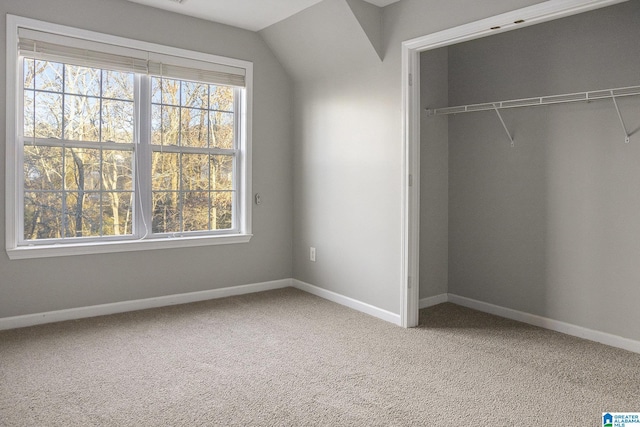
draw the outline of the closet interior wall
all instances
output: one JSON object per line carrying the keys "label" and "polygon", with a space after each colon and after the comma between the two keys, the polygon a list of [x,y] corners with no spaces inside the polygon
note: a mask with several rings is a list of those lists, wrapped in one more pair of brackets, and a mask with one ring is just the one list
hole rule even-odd
{"label": "closet interior wall", "polygon": [[[640,95],[617,99],[631,139],[627,145],[612,99],[606,100],[500,110],[506,125],[514,139],[513,148],[494,110],[428,118],[425,109],[640,85],[640,1],[631,1],[599,10],[423,53],[421,60],[422,115],[421,128],[421,206],[420,299],[445,292],[640,341],[640,312],[637,308],[640,291]],[[441,271],[445,264],[447,273],[444,279]]]}
{"label": "closet interior wall", "polygon": [[[421,299],[440,295],[448,292],[448,143],[448,128],[449,116],[428,117],[427,114],[421,113],[421,124],[420,170],[421,174],[420,197],[421,204],[420,213],[420,289],[419,294]],[[421,111],[433,106],[448,105],[448,48],[441,48],[421,54],[421,77],[427,79],[421,86]]]}

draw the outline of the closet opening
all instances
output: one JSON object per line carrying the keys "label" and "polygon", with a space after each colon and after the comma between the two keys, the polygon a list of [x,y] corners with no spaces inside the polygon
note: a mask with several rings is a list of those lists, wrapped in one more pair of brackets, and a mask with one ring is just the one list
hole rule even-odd
{"label": "closet opening", "polygon": [[403,43],[404,145],[403,171],[402,324],[408,328],[418,324],[418,309],[448,301],[487,311],[499,307],[497,314],[516,312],[614,332],[619,325],[593,314],[608,292],[598,284],[615,274],[624,274],[615,291],[623,296],[634,278],[633,260],[613,256],[610,249],[621,246],[635,254],[640,228],[631,224],[640,212],[640,198],[632,194],[630,182],[640,182],[640,171],[633,159],[640,158],[640,141],[637,133],[640,126],[640,58],[635,54],[640,34],[636,24],[640,19],[640,6],[637,2],[576,0],[541,4],[415,39]]}

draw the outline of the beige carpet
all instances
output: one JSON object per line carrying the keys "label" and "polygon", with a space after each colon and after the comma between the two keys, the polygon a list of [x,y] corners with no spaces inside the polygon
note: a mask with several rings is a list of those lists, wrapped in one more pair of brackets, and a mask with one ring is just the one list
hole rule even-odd
{"label": "beige carpet", "polygon": [[640,411],[640,355],[472,311],[448,303],[421,311],[421,328],[406,330],[292,288],[239,297],[0,332],[0,426],[200,426],[204,425],[335,426],[599,426],[602,411]]}

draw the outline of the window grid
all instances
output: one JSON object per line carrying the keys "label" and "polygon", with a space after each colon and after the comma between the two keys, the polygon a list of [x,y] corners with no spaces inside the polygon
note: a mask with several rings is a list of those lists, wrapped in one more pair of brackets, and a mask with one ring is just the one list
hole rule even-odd
{"label": "window grid", "polygon": [[[23,221],[23,238],[29,242],[44,242],[82,237],[91,238],[120,235],[119,230],[112,234],[105,233],[105,210],[107,198],[134,193],[139,179],[143,189],[152,187],[145,177],[136,177],[131,173],[131,191],[121,191],[116,188],[105,189],[105,150],[131,150],[131,162],[135,162],[134,144],[105,142],[104,100],[129,101],[116,97],[105,98],[105,70],[99,70],[98,95],[76,91],[67,87],[69,64],[58,64],[62,71],[60,91],[38,89],[38,75],[35,60],[30,60],[34,69],[33,88],[24,88],[22,93],[32,92],[33,103],[31,141],[34,147],[61,147],[61,190],[38,190],[23,188],[23,196],[27,204],[27,193],[60,193],[60,228],[57,234],[61,237],[35,238],[27,236],[26,225]],[[233,230],[237,228],[236,209],[236,170],[236,125],[234,117],[232,149],[213,147],[213,127],[217,125],[214,113],[235,114],[231,111],[219,108],[211,108],[212,85],[206,83],[205,100],[189,105],[185,99],[186,85],[198,85],[198,83],[177,80],[178,90],[173,99],[166,99],[164,79],[159,77],[160,103],[150,102],[160,109],[159,129],[150,129],[160,133],[160,145],[147,142],[151,147],[151,154],[177,153],[177,189],[147,190],[151,198],[170,198],[176,202],[177,223],[170,227],[165,219],[163,228],[155,227],[155,212],[151,212],[151,234],[176,234],[222,230]],[[69,113],[70,96],[86,99],[95,99],[98,104],[94,123],[98,141],[94,142],[68,139],[73,137]],[[69,165],[76,159],[74,150],[96,150],[98,182],[97,188],[68,188],[68,169],[79,165]],[[36,129],[39,122],[37,93],[49,93],[60,96],[60,127],[55,131],[59,138],[38,138]],[[89,226],[88,236],[84,231],[84,219],[77,220],[78,209],[85,206],[85,200],[97,199],[97,232],[92,232],[94,226]],[[185,131],[192,131],[184,124],[193,112],[201,114],[197,125],[206,141],[206,146],[191,146],[185,139]],[[165,123],[165,110],[172,107],[177,117],[177,127],[174,144],[165,145]],[[223,158],[231,164],[229,187],[223,190],[217,188],[212,184],[221,167],[216,163],[223,163]],[[124,223],[124,235],[135,237],[144,231],[144,235],[149,234],[147,220],[143,229],[133,234],[140,224],[129,227]],[[214,214],[223,200],[227,200],[227,211],[222,213],[222,224]],[[188,160],[195,162],[202,156],[207,156],[206,165],[189,165]],[[136,203],[129,203],[127,218],[134,218]],[[191,176],[186,172],[190,167],[205,177]],[[143,84],[152,85],[152,77],[141,76]],[[189,212],[194,215],[199,214],[205,218],[195,219],[185,217]],[[137,95],[133,97],[134,110],[140,101]],[[77,207],[71,206],[71,199],[75,196]],[[185,186],[188,180],[194,181],[194,186]],[[202,203],[206,204],[206,214],[202,214]],[[29,138],[23,136],[23,147]],[[234,92],[234,103],[237,97]]]}
{"label": "window grid", "polygon": [[[43,61],[26,58],[22,62],[23,99],[30,93],[33,100],[32,122],[28,133],[32,137],[22,137],[23,159],[29,150],[38,160],[36,148],[43,150],[59,148],[60,182],[58,189],[26,188],[24,176],[22,180],[23,214],[20,222],[22,226],[22,240],[37,243],[83,237],[92,239],[107,237],[132,235],[131,220],[133,216],[132,192],[135,184],[132,173],[123,177],[131,189],[117,187],[119,178],[117,172],[112,188],[105,188],[106,163],[110,157],[114,162],[113,169],[117,171],[119,158],[129,159],[128,169],[132,169],[135,159],[133,142],[129,143],[104,142],[106,121],[104,114],[105,76],[108,71],[74,66],[67,64]],[[69,98],[74,97],[96,100],[97,110],[92,118],[96,121],[97,141],[72,140],[73,136],[67,116],[73,108]],[[37,138],[38,112],[37,93],[47,93],[60,96],[59,108],[55,115],[60,121],[60,126],[53,135],[50,131],[47,138]],[[85,69],[97,74],[98,92],[95,96],[79,90],[74,91],[67,86],[71,66],[80,72]],[[70,168],[78,168],[77,177],[81,182],[85,180],[84,171],[85,164],[79,165],[81,161],[75,162],[83,154],[73,151],[93,151],[93,162],[98,165],[89,165],[95,175],[92,179],[96,182],[93,187],[87,188],[78,184],[78,188],[69,187],[70,178],[69,174]],[[59,90],[47,90],[45,85],[38,82],[37,66],[38,62],[46,69],[52,64],[61,70]],[[42,210],[52,211],[58,225],[40,224],[38,231],[50,229],[53,234],[46,237],[38,236],[34,238],[38,216]],[[109,203],[113,220],[112,233],[105,233],[105,222],[106,208]],[[31,229],[27,229],[24,216],[30,209],[33,216]],[[48,202],[54,206],[47,206],[43,202],[38,200],[38,195],[50,194]],[[24,81],[29,72],[33,72],[33,83],[25,88]],[[108,99],[122,102],[135,102],[115,96]],[[122,224],[119,210],[122,205],[126,211]],[[56,197],[61,208],[56,208]],[[123,161],[124,169],[127,169],[127,162]],[[93,208],[94,218],[90,217]],[[74,197],[76,205],[71,204]],[[46,89],[38,88],[39,84]],[[33,202],[28,206],[31,197]]]}
{"label": "window grid", "polygon": [[[156,224],[153,228],[153,233],[178,233],[189,232],[185,215],[189,207],[187,197],[197,197],[198,193],[206,193],[206,202],[208,206],[206,217],[206,226],[207,230],[226,229],[231,230],[237,227],[236,212],[236,173],[232,173],[231,188],[227,190],[219,190],[211,186],[211,176],[216,174],[217,170],[213,165],[217,157],[227,156],[232,164],[232,172],[237,170],[235,159],[237,143],[235,137],[237,130],[234,118],[233,131],[233,149],[223,149],[212,147],[212,132],[211,113],[220,110],[211,108],[212,87],[216,85],[173,79],[167,79],[161,76],[152,78],[151,91],[160,90],[159,95],[152,93],[152,110],[155,106],[159,116],[159,124],[151,131],[160,132],[159,144],[152,143],[152,152],[157,153],[161,156],[170,153],[176,154],[178,179],[177,188],[167,189],[152,189],[152,196],[154,200],[163,196],[174,198],[178,206],[177,229],[168,230],[166,220],[162,221],[166,229],[160,230]],[[185,132],[185,109],[187,113],[195,112],[206,113],[204,122],[200,121],[199,126],[205,129],[206,146],[191,146],[184,140]],[[187,158],[199,156],[208,156],[207,164],[202,170],[208,178],[208,183],[206,190],[200,189],[185,188],[185,182],[191,178],[186,174],[187,164]],[[220,195],[226,195],[230,201],[230,220],[221,229],[213,213]],[[205,100],[197,103],[203,107],[191,105],[186,100],[186,87],[190,85],[202,85],[206,88],[197,88],[198,91],[204,89]],[[177,116],[178,127],[175,138],[169,141],[165,140],[165,119],[171,108]],[[177,91],[170,98],[167,94],[170,83],[177,84]],[[236,94],[234,90],[232,104],[237,104]],[[151,223],[158,224],[158,218],[153,218]],[[224,113],[233,113],[228,111]]]}
{"label": "window grid", "polygon": [[[42,257],[180,247],[191,247],[248,242],[251,238],[251,117],[253,66],[250,62],[145,42],[15,16],[7,15],[7,128],[6,227],[6,248],[10,259],[38,258]],[[234,92],[233,108],[212,103],[209,107],[211,124],[216,120],[234,131],[233,147],[211,143],[209,169],[213,168],[214,156],[229,155],[220,176],[229,172],[229,178],[223,186],[206,188],[205,196],[214,208],[233,209],[231,229],[183,233],[167,236],[151,234],[151,157],[155,149],[151,143],[151,127],[143,123],[151,118],[149,85],[139,84],[154,73],[164,71],[166,75],[187,81],[200,80],[215,82]],[[137,196],[128,201],[128,230],[133,230],[132,236],[112,236],[101,232],[102,237],[65,238],[66,245],[58,245],[63,239],[36,238],[26,241],[24,234],[24,196],[29,190],[58,194],[58,224],[62,228],[62,195],[77,189],[69,176],[55,178],[50,184],[58,183],[55,191],[37,184],[25,189],[25,182],[32,178],[25,177],[25,147],[36,147],[40,149],[26,156],[51,156],[46,148],[57,147],[58,166],[75,174],[70,150],[82,148],[93,149],[96,160],[93,170],[98,176],[111,172],[108,163],[119,157],[120,168],[125,160],[128,181],[117,188],[128,190],[117,195]],[[128,106],[111,102],[121,99],[116,87],[99,86],[100,91],[74,93],[59,88],[63,83],[59,77],[55,90],[49,91],[33,82],[23,85],[24,57],[31,57],[32,53],[38,60],[72,64],[84,63],[88,68],[132,71],[135,66],[135,97]],[[102,122],[124,113],[130,117],[128,125],[129,143],[114,143],[118,139],[105,136],[106,127],[87,128],[68,136],[70,119],[77,130],[77,118],[62,114],[57,121],[55,135],[46,134],[47,126],[36,129],[36,120],[42,118],[40,111],[22,108],[44,100],[61,104],[66,106],[78,100]],[[84,189],[103,199],[114,193],[109,183]],[[181,191],[185,194],[190,190],[199,191],[206,187],[180,178]],[[215,207],[212,200],[224,193],[232,203]],[[202,130],[211,141],[214,128],[207,121]],[[202,105],[189,103],[193,115],[200,115]],[[70,211],[75,201],[65,197],[65,211]],[[193,153],[192,147],[182,147],[181,158]],[[213,218],[210,210],[202,225],[211,225]],[[49,34],[55,34],[54,44],[49,44]],[[182,168],[184,174],[193,174],[193,170]],[[100,220],[106,225],[109,218],[101,216]],[[65,216],[64,220],[69,224],[74,218]],[[137,61],[140,52],[145,53],[145,57]],[[226,117],[212,112],[229,113]],[[99,209],[110,208],[106,202]],[[192,134],[183,134],[191,140]],[[108,241],[115,244],[102,245]]]}

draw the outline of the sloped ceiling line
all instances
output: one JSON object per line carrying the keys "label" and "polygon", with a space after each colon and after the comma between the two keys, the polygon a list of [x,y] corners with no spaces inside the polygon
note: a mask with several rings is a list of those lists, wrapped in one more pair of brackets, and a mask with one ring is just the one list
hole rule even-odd
{"label": "sloped ceiling line", "polygon": [[290,76],[296,81],[334,78],[364,67],[374,67],[382,63],[382,23],[383,9],[360,0],[322,0],[321,2],[259,32]]}
{"label": "sloped ceiling line", "polygon": [[384,59],[382,25],[382,8],[366,2],[362,0],[346,0],[347,3],[370,42],[373,48],[376,52],[381,61]]}
{"label": "sloped ceiling line", "polygon": [[[174,0],[127,0],[129,1],[178,13],[192,16],[253,31],[259,31],[323,1],[324,0],[186,0],[182,1]],[[362,0],[380,7],[384,7],[400,0]]]}

